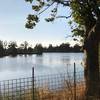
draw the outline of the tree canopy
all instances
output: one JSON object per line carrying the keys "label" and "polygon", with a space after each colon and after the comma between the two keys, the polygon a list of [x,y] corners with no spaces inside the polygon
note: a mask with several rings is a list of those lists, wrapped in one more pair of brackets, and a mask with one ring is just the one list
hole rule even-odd
{"label": "tree canopy", "polygon": [[[51,11],[50,16],[51,17],[44,19],[48,22],[54,21],[55,19],[60,18],[66,18],[66,19],[71,17],[70,22],[69,22],[72,28],[73,36],[80,36],[84,38],[86,38],[90,35],[88,34],[91,29],[97,22],[99,18],[100,14],[100,0],[33,0],[35,1],[31,0],[25,0],[26,2],[30,2],[32,4],[33,14],[29,14],[27,18],[26,27],[32,29],[34,28],[39,21],[39,19],[40,15],[50,8],[52,5],[53,7]],[[62,15],[60,16],[57,15],[59,6],[62,6],[63,4],[63,7],[69,7],[71,10],[71,12],[69,16]],[[54,5],[56,6],[53,6]]]}

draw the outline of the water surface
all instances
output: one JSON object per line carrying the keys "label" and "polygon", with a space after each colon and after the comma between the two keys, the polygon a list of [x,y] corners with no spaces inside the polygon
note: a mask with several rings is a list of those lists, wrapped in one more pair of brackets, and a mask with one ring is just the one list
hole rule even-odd
{"label": "water surface", "polygon": [[32,76],[32,67],[36,68],[35,69],[35,75],[40,75],[55,74],[64,73],[68,72],[66,71],[73,72],[74,67],[72,66],[74,66],[74,62],[76,63],[76,67],[78,71],[83,71],[83,68],[81,64],[83,57],[83,53],[43,53],[43,55],[39,56],[38,56],[34,54],[35,55],[29,55],[31,56],[27,55],[28,56],[21,55],[23,56],[17,55],[19,56],[13,57],[8,56],[6,57],[0,58],[0,80],[15,79],[17,78],[30,77]]}

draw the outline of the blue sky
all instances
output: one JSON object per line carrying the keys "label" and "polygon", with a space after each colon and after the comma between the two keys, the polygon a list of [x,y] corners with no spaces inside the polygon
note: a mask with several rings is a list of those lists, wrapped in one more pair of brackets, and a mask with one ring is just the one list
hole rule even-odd
{"label": "blue sky", "polygon": [[[52,23],[48,23],[43,20],[43,19],[46,15],[47,14],[43,14],[41,17],[41,20],[33,30],[27,29],[25,27],[26,18],[28,14],[32,13],[31,6],[28,2],[27,4],[24,0],[2,0],[0,3],[0,40],[15,41],[19,42],[19,43],[24,41],[28,41],[30,43],[34,45],[37,43],[42,43],[43,45],[54,44],[52,45],[61,44],[63,42],[67,42],[67,40],[70,41],[71,44],[73,42],[69,40],[71,39],[66,39],[66,36],[71,33],[70,28],[70,26],[66,23],[69,21],[60,19],[61,20],[56,20],[56,21]],[[60,14],[65,13],[63,9],[59,10]],[[66,11],[66,15],[68,13],[67,9]]]}

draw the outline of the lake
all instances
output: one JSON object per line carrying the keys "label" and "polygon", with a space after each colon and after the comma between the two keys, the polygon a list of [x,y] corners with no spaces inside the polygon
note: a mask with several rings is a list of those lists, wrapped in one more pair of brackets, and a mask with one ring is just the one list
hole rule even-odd
{"label": "lake", "polygon": [[79,71],[83,71],[83,67],[81,63],[83,59],[83,53],[42,53],[44,54],[40,56],[34,55],[36,54],[24,56],[25,55],[19,55],[15,57],[8,56],[1,58],[0,59],[0,80],[17,79],[15,78],[31,77],[32,75],[32,67],[34,67],[35,71],[35,75],[44,75],[51,74],[66,73],[67,69],[69,72],[73,72],[74,66],[74,61],[76,64],[76,69]]}

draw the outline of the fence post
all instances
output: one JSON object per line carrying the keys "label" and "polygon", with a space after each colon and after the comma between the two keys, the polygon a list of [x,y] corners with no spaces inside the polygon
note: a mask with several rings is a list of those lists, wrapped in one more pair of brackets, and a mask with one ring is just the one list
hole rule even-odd
{"label": "fence post", "polygon": [[35,98],[34,95],[34,66],[32,69],[32,100],[36,100],[33,98]]}
{"label": "fence post", "polygon": [[76,100],[76,66],[74,61],[74,100]]}

